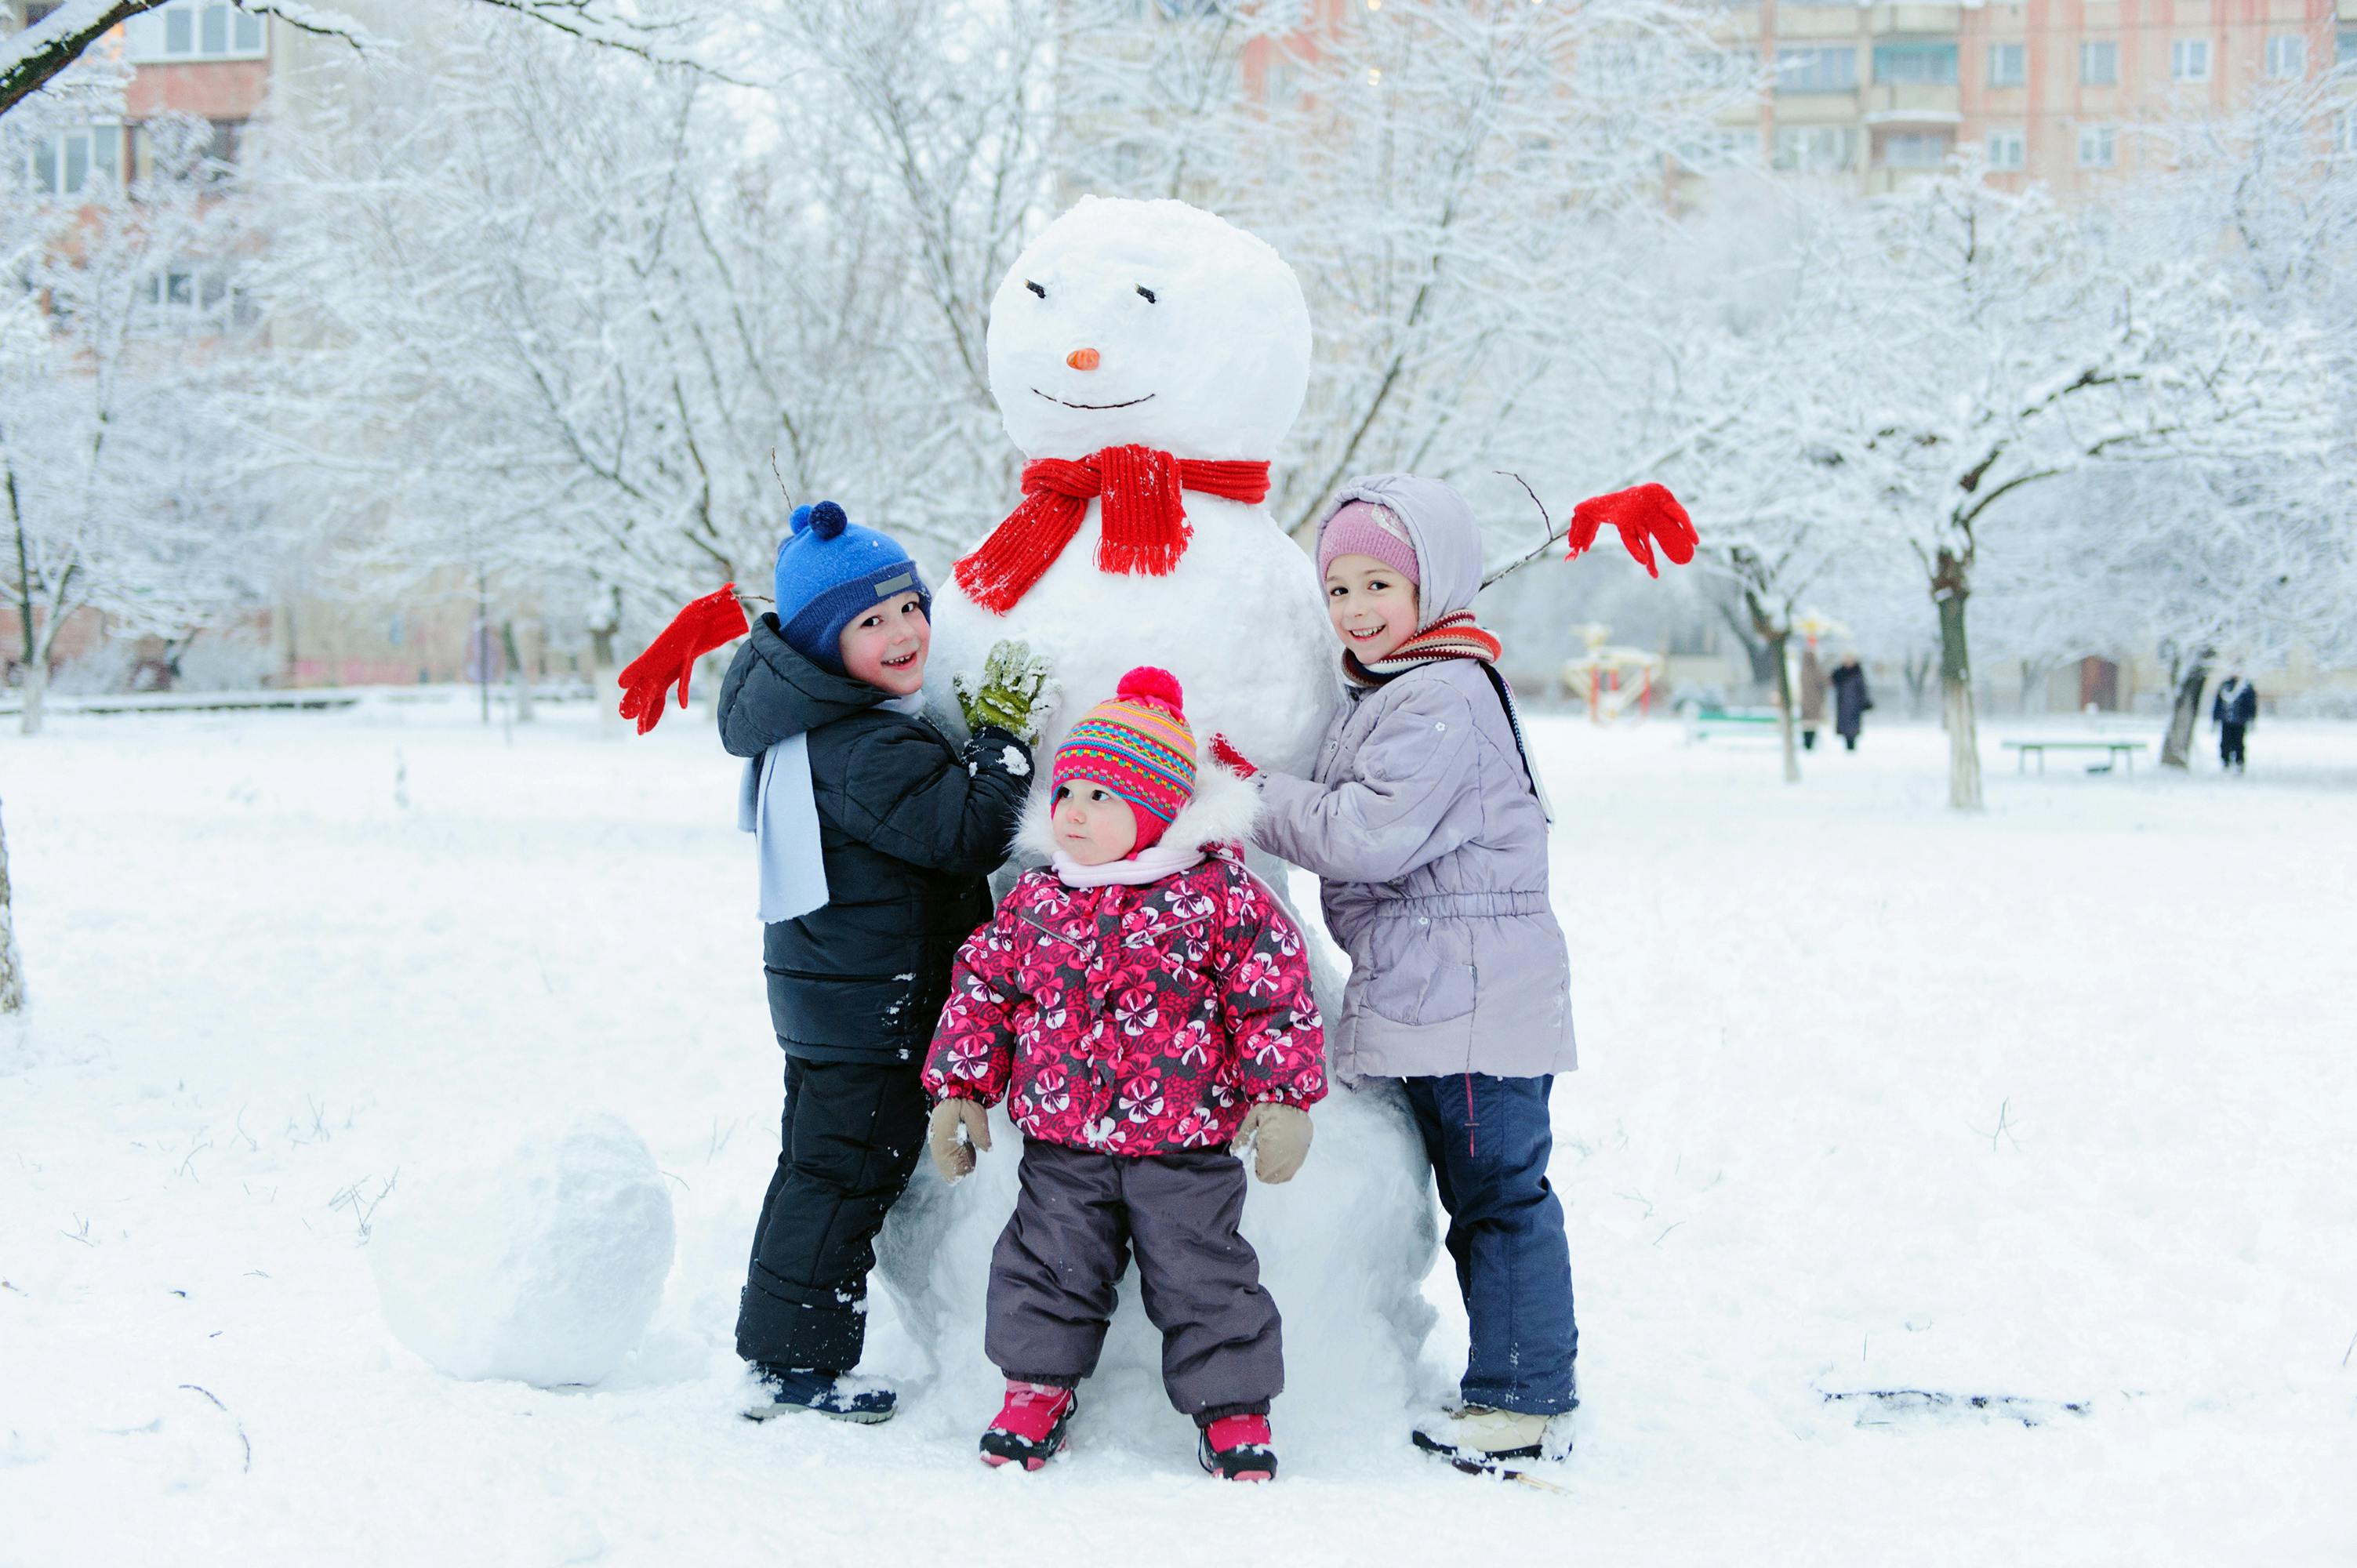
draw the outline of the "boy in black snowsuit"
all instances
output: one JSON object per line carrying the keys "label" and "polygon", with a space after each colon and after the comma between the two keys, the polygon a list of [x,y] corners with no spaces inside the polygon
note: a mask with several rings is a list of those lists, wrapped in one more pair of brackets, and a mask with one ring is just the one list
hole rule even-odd
{"label": "boy in black snowsuit", "polygon": [[1030,779],[1027,731],[1043,677],[1018,650],[995,650],[990,680],[964,704],[973,736],[957,746],[922,716],[920,693],[930,640],[930,596],[911,559],[886,534],[848,524],[837,505],[799,508],[776,564],[777,611],[753,621],[725,677],[717,710],[724,747],[749,761],[739,823],[758,833],[767,988],[773,1029],[786,1058],[780,1154],[760,1211],[737,1327],[737,1348],[764,1385],[755,1419],[795,1409],[871,1423],[895,1413],[893,1391],[846,1375],[861,1357],[874,1240],[924,1145],[929,1105],[919,1079],[958,947],[993,911],[985,878],[1006,857]]}

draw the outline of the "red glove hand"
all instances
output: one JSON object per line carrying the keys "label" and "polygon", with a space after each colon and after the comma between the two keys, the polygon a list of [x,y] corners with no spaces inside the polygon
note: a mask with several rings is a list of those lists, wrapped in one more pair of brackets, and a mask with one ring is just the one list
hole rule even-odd
{"label": "red glove hand", "polygon": [[640,656],[621,671],[618,682],[624,692],[619,706],[621,716],[635,723],[641,736],[654,729],[662,714],[666,692],[676,680],[679,705],[685,707],[694,660],[744,634],[750,628],[731,585],[689,603]]}
{"label": "red glove hand", "polygon": [[1222,733],[1215,733],[1211,739],[1211,753],[1213,760],[1243,779],[1249,779],[1255,776],[1258,769],[1236,749]]}
{"label": "red glove hand", "polygon": [[1651,546],[1656,542],[1672,563],[1684,565],[1692,560],[1699,539],[1687,512],[1666,487],[1650,483],[1583,500],[1575,508],[1567,538],[1567,559],[1577,559],[1593,543],[1601,524],[1616,526],[1629,553],[1654,577],[1659,575]]}

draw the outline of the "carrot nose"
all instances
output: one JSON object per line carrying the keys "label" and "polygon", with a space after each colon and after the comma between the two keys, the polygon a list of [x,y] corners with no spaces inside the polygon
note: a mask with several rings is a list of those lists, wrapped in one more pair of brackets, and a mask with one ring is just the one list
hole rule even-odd
{"label": "carrot nose", "polygon": [[1069,352],[1065,362],[1071,368],[1083,371],[1095,370],[1101,361],[1099,352],[1092,348],[1081,348]]}

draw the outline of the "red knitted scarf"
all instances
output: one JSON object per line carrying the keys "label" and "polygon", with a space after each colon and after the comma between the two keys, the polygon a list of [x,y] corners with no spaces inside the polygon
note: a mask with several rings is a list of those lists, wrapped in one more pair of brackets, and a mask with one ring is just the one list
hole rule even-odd
{"label": "red knitted scarf", "polygon": [[1366,665],[1351,650],[1343,651],[1345,675],[1356,684],[1377,686],[1412,669],[1449,659],[1466,658],[1494,665],[1502,654],[1501,643],[1496,636],[1477,625],[1471,610],[1461,610],[1446,616],[1404,640],[1387,655]]}
{"label": "red knitted scarf", "polygon": [[954,577],[974,603],[1002,615],[1023,598],[1082,527],[1089,499],[1102,497],[1102,525],[1095,563],[1101,571],[1126,575],[1168,575],[1183,555],[1190,534],[1180,492],[1192,490],[1248,503],[1259,503],[1268,493],[1267,462],[1184,459],[1142,445],[1106,447],[1082,460],[1044,459],[1027,464],[1022,474],[1023,500],[973,553],[955,563]]}

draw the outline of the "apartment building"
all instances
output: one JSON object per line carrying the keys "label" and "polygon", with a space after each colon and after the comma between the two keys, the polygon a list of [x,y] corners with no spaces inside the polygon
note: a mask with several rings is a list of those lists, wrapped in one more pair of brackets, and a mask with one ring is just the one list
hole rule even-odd
{"label": "apartment building", "polygon": [[[2135,170],[2158,154],[2135,134],[2141,125],[2227,111],[2269,85],[2317,78],[2357,58],[2357,0],[2029,0],[2023,4],[1941,5],[1760,0],[1730,6],[1726,26],[1729,47],[1758,52],[1770,81],[1755,108],[1729,117],[1709,156],[1765,158],[1773,168],[1852,179],[1862,192],[1886,191],[1916,172],[1939,167],[1960,145],[1977,144],[2004,179],[2040,182],[2066,194]],[[2343,115],[2330,130],[2357,152],[2357,117]]]}

